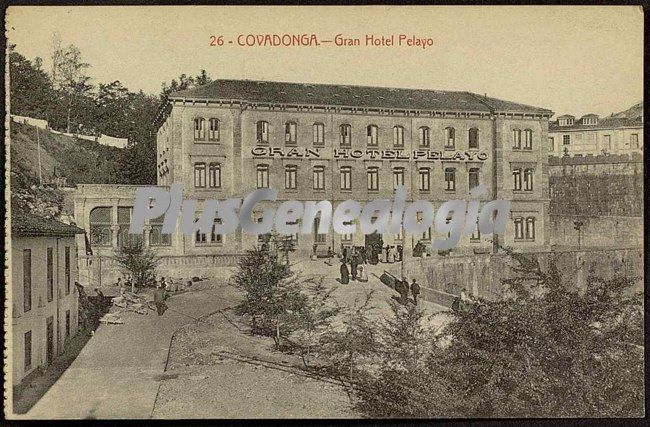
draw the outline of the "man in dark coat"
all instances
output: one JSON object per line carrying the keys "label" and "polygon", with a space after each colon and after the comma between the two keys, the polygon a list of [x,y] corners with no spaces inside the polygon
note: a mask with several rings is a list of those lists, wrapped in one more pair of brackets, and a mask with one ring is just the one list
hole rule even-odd
{"label": "man in dark coat", "polygon": [[358,262],[358,255],[354,254],[353,254],[351,258],[350,267],[351,279],[356,281]]}
{"label": "man in dark coat", "polygon": [[349,273],[347,265],[345,261],[345,259],[343,259],[340,268],[340,280],[342,284],[348,284],[349,282]]}
{"label": "man in dark coat", "polygon": [[154,291],[154,303],[156,307],[158,315],[161,316],[163,315],[167,308],[165,301],[167,297],[165,290],[162,286],[162,284],[159,284]]}
{"label": "man in dark coat", "polygon": [[415,279],[413,279],[411,285],[411,293],[413,296],[415,305],[417,305],[418,301],[418,296],[420,292],[420,287],[417,283]]}

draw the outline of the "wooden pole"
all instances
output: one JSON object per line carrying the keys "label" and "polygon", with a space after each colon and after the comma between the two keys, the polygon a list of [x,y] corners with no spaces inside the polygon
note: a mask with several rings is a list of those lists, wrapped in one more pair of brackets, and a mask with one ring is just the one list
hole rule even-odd
{"label": "wooden pole", "polygon": [[39,178],[39,183],[42,187],[43,182],[42,181],[42,168],[41,159],[40,140],[39,129],[37,126],[36,130],[37,138],[37,154],[38,158]]}

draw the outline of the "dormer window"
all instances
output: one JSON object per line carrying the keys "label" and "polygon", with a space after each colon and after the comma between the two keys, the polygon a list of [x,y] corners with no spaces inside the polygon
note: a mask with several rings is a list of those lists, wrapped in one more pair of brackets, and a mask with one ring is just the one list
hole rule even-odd
{"label": "dormer window", "polygon": [[582,124],[585,125],[594,125],[598,124],[598,116],[594,115],[587,115],[582,118]]}
{"label": "dormer window", "polygon": [[561,126],[569,126],[574,124],[574,122],[575,118],[572,116],[566,115],[558,118],[558,125]]}

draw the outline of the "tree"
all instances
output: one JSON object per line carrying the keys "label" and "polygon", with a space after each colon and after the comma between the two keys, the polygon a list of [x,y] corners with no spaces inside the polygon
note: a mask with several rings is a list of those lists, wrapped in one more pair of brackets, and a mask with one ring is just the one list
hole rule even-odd
{"label": "tree", "polygon": [[48,120],[53,112],[52,107],[56,99],[56,95],[48,76],[42,69],[39,61],[30,62],[22,55],[14,50],[16,45],[9,45],[10,85],[10,108],[12,114],[25,116]]}
{"label": "tree", "polygon": [[78,115],[82,108],[77,108],[80,101],[90,93],[92,87],[89,83],[90,79],[85,73],[86,69],[91,65],[82,61],[80,50],[72,44],[66,47],[62,47],[60,39],[56,33],[53,38],[53,45],[52,60],[53,64],[52,75],[52,80],[54,88],[62,93],[66,107],[66,129],[69,134],[72,128],[72,119]]}
{"label": "tree", "polygon": [[170,83],[163,82],[162,86],[162,90],[160,95],[161,99],[166,99],[171,93],[201,86],[210,83],[212,80],[207,73],[206,70],[201,70],[199,74],[195,77],[184,74],[181,74],[178,79],[172,79]]}
{"label": "tree", "polygon": [[159,260],[149,248],[145,248],[141,239],[134,239],[121,247],[115,256],[115,259],[122,272],[130,277],[134,286],[142,287],[151,284],[155,276],[155,271],[158,264]]}

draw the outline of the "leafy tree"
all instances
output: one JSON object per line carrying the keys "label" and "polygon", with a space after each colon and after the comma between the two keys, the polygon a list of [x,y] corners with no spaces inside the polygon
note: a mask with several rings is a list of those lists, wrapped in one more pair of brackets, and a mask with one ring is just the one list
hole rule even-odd
{"label": "leafy tree", "polygon": [[190,89],[207,84],[213,80],[207,74],[206,70],[201,70],[199,74],[195,77],[184,74],[181,74],[178,79],[172,79],[170,83],[163,82],[162,86],[162,90],[160,95],[161,99],[165,99],[170,94],[174,92]]}
{"label": "leafy tree", "polygon": [[123,273],[131,277],[132,282],[135,286],[142,287],[151,284],[155,276],[155,271],[158,264],[159,260],[149,248],[145,248],[141,239],[134,239],[121,247],[115,256],[116,261]]}
{"label": "leafy tree", "polygon": [[9,45],[10,105],[11,114],[47,119],[53,114],[52,106],[55,102],[56,94],[54,90],[47,74],[42,70],[40,61],[31,62],[22,55],[14,50],[16,45]]}

